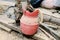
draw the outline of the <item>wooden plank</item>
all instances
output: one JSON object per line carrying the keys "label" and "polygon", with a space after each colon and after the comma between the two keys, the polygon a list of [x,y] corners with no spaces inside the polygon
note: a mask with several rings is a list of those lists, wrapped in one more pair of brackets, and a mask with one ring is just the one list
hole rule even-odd
{"label": "wooden plank", "polygon": [[59,27],[59,26],[53,23],[49,22],[43,22],[49,26],[47,27],[53,28],[51,29],[56,29],[56,31]]}
{"label": "wooden plank", "polygon": [[[49,35],[48,36],[42,31],[41,30],[38,30],[38,33],[33,36],[34,38],[43,39],[43,40],[52,40],[52,39],[55,40],[55,38],[54,38],[51,35],[50,36]],[[49,37],[48,37],[49,36]]]}
{"label": "wooden plank", "polygon": [[57,24],[60,25],[60,14],[57,13],[53,14],[50,10],[42,8],[39,8],[41,13],[43,13],[43,17],[44,21],[52,22]]}
{"label": "wooden plank", "polygon": [[40,27],[38,28],[43,31],[51,40],[57,40],[55,38],[43,29]]}
{"label": "wooden plank", "polygon": [[[21,33],[21,31],[20,31],[20,27],[18,27],[13,24],[12,24],[15,21],[6,17],[4,15],[0,15],[0,24],[1,24],[7,27],[12,29]],[[33,38],[36,38],[39,39],[39,40],[42,39],[42,40],[52,40],[47,36],[41,30],[37,32],[36,34],[33,36]],[[4,18],[5,20],[3,20]],[[11,22],[13,22],[11,23]],[[3,17],[4,16],[4,17]]]}
{"label": "wooden plank", "polygon": [[0,5],[4,5],[7,6],[5,5],[10,6],[14,6],[16,4],[14,2],[4,1],[2,1],[0,0]]}
{"label": "wooden plank", "polygon": [[7,27],[17,31],[19,31],[20,28],[18,28],[15,26],[13,25],[15,24],[11,24],[15,22],[15,20],[9,18],[8,19],[6,15],[0,15],[0,24],[2,24]]}
{"label": "wooden plank", "polygon": [[60,15],[56,15],[52,14],[52,12],[50,10],[42,8],[39,8],[41,13],[51,16],[56,17],[54,18],[59,18],[60,20]]}
{"label": "wooden plank", "polygon": [[7,26],[1,25],[3,24],[0,24],[0,28],[8,32],[11,32],[11,29],[6,27]]}
{"label": "wooden plank", "polygon": [[53,36],[58,40],[60,40],[60,35],[53,30],[54,29],[49,28],[47,24],[41,23],[39,23],[43,26],[40,27],[42,28],[52,35]]}

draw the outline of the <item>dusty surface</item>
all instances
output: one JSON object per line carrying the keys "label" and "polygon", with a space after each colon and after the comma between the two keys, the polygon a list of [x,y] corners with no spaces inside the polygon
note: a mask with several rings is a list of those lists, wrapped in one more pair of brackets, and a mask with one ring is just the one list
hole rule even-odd
{"label": "dusty surface", "polygon": [[13,31],[10,33],[9,33],[5,31],[0,29],[0,40],[34,40],[32,39],[31,39],[24,37],[21,35]]}
{"label": "dusty surface", "polygon": [[0,40],[23,40],[18,36],[19,35],[14,32],[9,33],[5,31],[0,29]]}
{"label": "dusty surface", "polygon": [[2,29],[0,29],[0,40],[35,40],[33,39],[27,38],[18,33],[14,31],[13,31],[10,33],[9,33],[6,31]]}

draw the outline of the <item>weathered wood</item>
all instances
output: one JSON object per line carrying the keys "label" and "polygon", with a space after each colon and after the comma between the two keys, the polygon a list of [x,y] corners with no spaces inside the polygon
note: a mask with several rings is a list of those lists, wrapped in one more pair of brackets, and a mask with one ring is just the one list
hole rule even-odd
{"label": "weathered wood", "polygon": [[19,29],[21,28],[17,28],[16,26],[13,25],[15,24],[11,24],[15,22],[15,20],[9,18],[8,19],[6,15],[0,15],[0,24],[2,24],[7,27],[17,31],[21,31]]}
{"label": "weathered wood", "polygon": [[59,26],[51,22],[43,22],[49,26],[47,27],[49,27],[56,30],[60,27]]}
{"label": "weathered wood", "polygon": [[[13,30],[17,31],[21,33],[20,28],[21,27],[16,26],[13,24],[11,24],[15,21],[11,19],[6,17],[7,16],[1,15],[0,16],[0,24],[1,24],[7,27],[12,29]],[[35,38],[36,38],[40,40],[40,39],[43,40],[52,40],[47,36],[40,30],[38,30],[38,32],[32,37]],[[3,16],[4,16],[4,17],[3,18]],[[4,19],[5,19],[5,20],[4,21]]]}
{"label": "weathered wood", "polygon": [[53,36],[58,40],[60,40],[60,35],[53,30],[54,29],[49,28],[47,24],[41,23],[39,23],[43,26],[40,27],[44,29]]}
{"label": "weathered wood", "polygon": [[0,16],[2,14],[4,10],[2,6],[0,6]]}
{"label": "weathered wood", "polygon": [[41,31],[42,29],[42,33],[43,32],[52,40],[56,40],[56,39],[43,29],[40,27],[39,28]]}
{"label": "weathered wood", "polygon": [[16,4],[14,2],[4,1],[2,1],[0,0],[0,5],[10,6],[14,6]]}
{"label": "weathered wood", "polygon": [[60,15],[54,15],[49,9],[39,8],[41,13],[51,16],[52,16],[56,18],[60,18]]}
{"label": "weathered wood", "polygon": [[46,35],[40,30],[38,30],[37,34],[36,34],[32,37],[37,39],[41,40],[39,39],[44,40],[51,40],[51,38],[50,38]]}
{"label": "weathered wood", "polygon": [[0,24],[0,28],[8,32],[11,32],[11,29],[6,27],[7,26],[1,25],[3,24]]}
{"label": "weathered wood", "polygon": [[50,10],[41,8],[39,8],[41,13],[45,14],[44,15],[44,19],[43,17],[44,21],[46,21],[53,22],[59,25],[60,25],[60,14],[56,13],[57,14],[53,14]]}

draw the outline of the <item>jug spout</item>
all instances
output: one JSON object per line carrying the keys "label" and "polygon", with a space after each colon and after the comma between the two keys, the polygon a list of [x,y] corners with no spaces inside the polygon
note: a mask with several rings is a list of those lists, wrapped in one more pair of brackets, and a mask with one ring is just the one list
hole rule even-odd
{"label": "jug spout", "polygon": [[34,17],[38,16],[39,10],[35,9],[37,10],[35,10],[32,12],[31,12],[27,10],[23,10],[23,15],[30,17]]}

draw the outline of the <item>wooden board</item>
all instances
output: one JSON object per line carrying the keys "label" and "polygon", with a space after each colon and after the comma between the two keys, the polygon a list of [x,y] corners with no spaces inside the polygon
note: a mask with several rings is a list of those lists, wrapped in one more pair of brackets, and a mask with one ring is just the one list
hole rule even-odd
{"label": "wooden board", "polygon": [[[54,15],[49,9],[39,8],[41,13],[45,14],[46,15],[52,16],[56,18],[59,18],[60,20],[60,15],[55,15],[57,14]],[[52,11],[53,11],[53,10],[52,9]]]}
{"label": "wooden board", "polygon": [[7,27],[13,29],[17,31],[19,31],[19,27],[17,30],[17,27],[12,24],[13,22],[14,24],[15,20],[9,18],[8,19],[6,15],[0,15],[0,24],[2,24]]}
{"label": "wooden board", "polygon": [[[13,24],[11,24],[15,21],[9,18],[6,18],[8,17],[4,15],[0,15],[0,24],[1,24],[7,27],[12,29],[13,30],[17,31],[21,33],[20,29],[21,28],[17,26]],[[43,40],[51,40],[51,38],[50,38],[44,34],[41,30],[37,30],[39,31],[32,37],[37,39],[40,40],[40,39]],[[55,40],[54,37],[53,39]]]}
{"label": "wooden board", "polygon": [[16,4],[14,2],[4,1],[2,1],[0,0],[0,5],[4,5],[13,6]]}
{"label": "wooden board", "polygon": [[[60,14],[58,13],[53,14],[51,11],[52,10],[41,8],[39,8],[41,13],[43,13],[43,17],[44,21],[52,22],[57,24],[60,25]],[[56,9],[56,11],[57,11],[57,10]]]}
{"label": "wooden board", "polygon": [[11,32],[11,29],[6,27],[7,26],[1,25],[3,24],[0,24],[0,28],[8,32]]}

